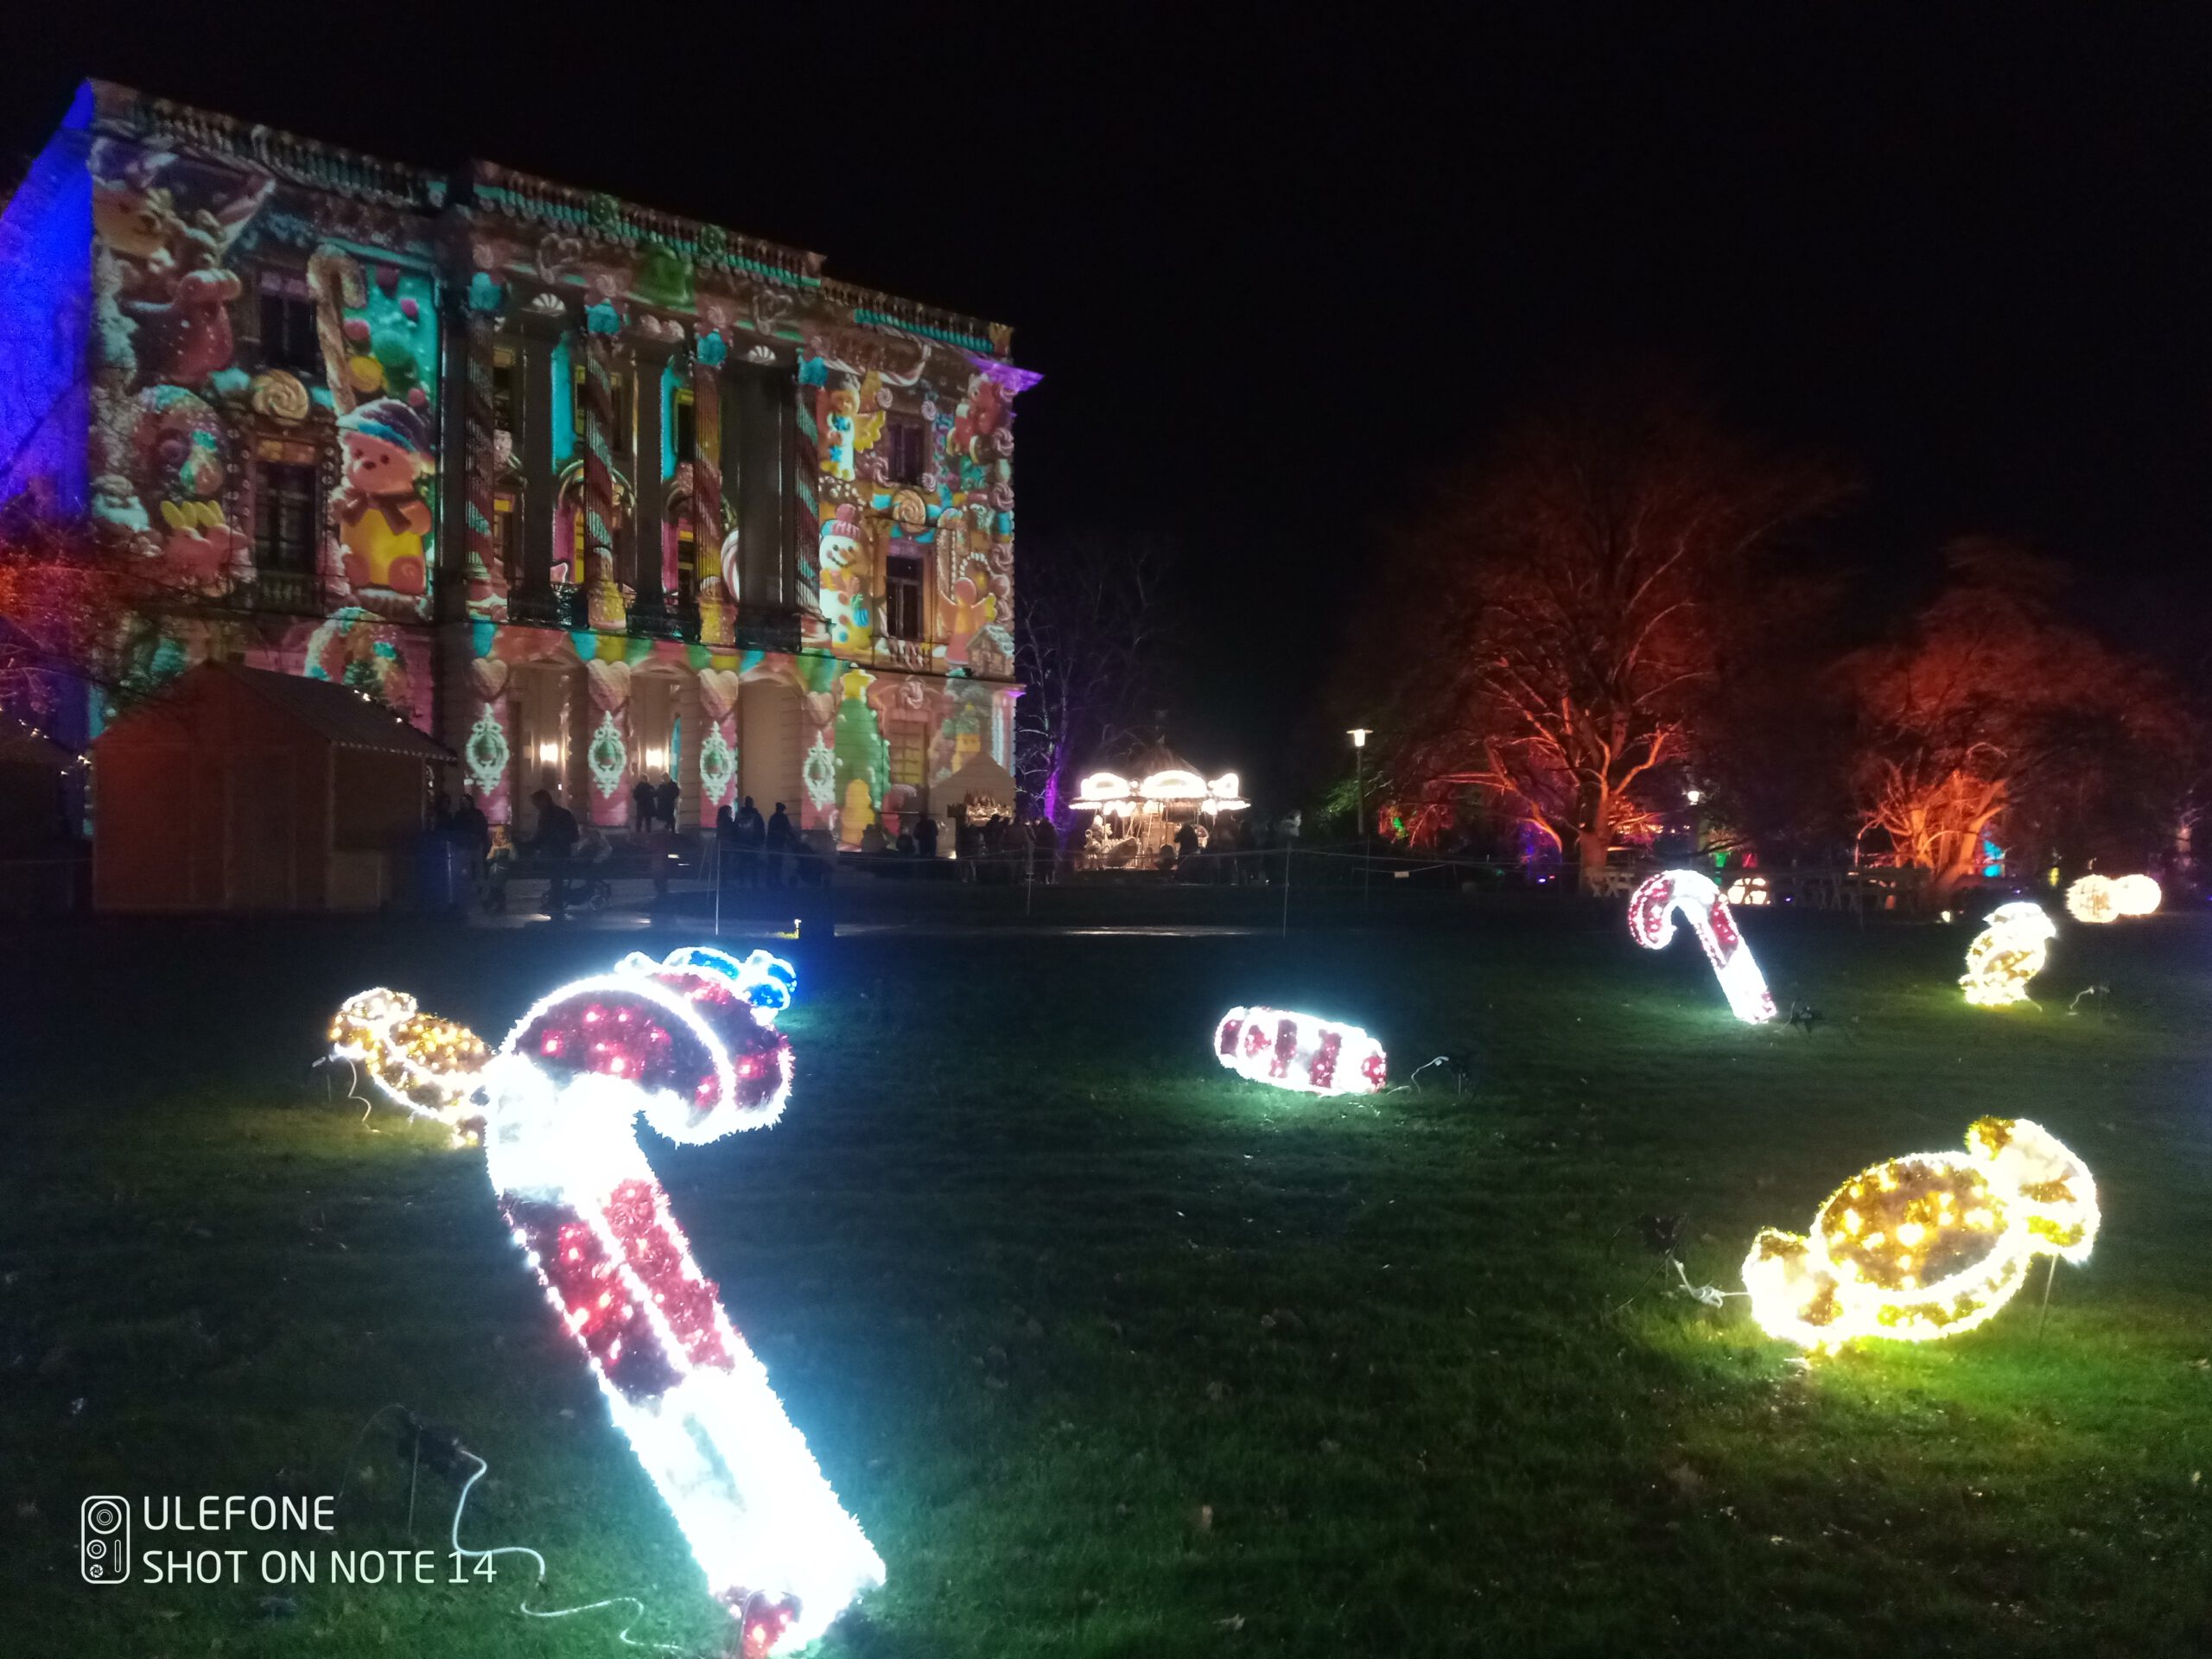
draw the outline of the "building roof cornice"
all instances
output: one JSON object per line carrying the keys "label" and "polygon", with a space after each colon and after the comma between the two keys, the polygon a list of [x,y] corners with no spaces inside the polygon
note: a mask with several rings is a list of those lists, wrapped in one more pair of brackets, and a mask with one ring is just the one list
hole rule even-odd
{"label": "building roof cornice", "polygon": [[163,148],[200,154],[261,168],[282,180],[393,208],[435,213],[444,203],[448,181],[435,172],[371,156],[269,127],[146,94],[111,82],[93,79],[84,83],[92,104],[84,124],[97,136],[121,137]]}

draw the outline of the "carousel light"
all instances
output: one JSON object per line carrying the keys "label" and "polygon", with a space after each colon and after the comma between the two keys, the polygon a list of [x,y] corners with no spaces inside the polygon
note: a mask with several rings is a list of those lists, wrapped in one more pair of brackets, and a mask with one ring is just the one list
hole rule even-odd
{"label": "carousel light", "polygon": [[1386,1058],[1381,1045],[1358,1027],[1265,1007],[1239,1007],[1230,1009],[1217,1025],[1213,1046],[1218,1062],[1249,1080],[1296,1091],[1322,1096],[1379,1092],[1386,1084]]}
{"label": "carousel light", "polygon": [[1919,1342],[1958,1334],[1993,1317],[2020,1287],[2032,1257],[2044,1253],[2077,1264],[2089,1255],[2101,1222],[2094,1182],[2085,1166],[2056,1137],[2029,1120],[1986,1117],[1969,1127],[1964,1152],[1907,1155],[1869,1168],[1838,1189],[1820,1209],[1808,1236],[1763,1229],[1745,1261],[1743,1272],[1754,1319],[1767,1333],[1819,1352],[1864,1337]]}
{"label": "carousel light", "polygon": [[1692,870],[1673,870],[1654,874],[1641,884],[1631,895],[1628,912],[1629,930],[1637,944],[1651,950],[1664,950],[1675,935],[1674,913],[1679,910],[1692,927],[1715,971],[1732,1012],[1739,1020],[1755,1024],[1776,1018],[1776,1006],[1751,951],[1734,923],[1730,906],[1711,879]]}
{"label": "carousel light", "polygon": [[1137,796],[1149,803],[1166,803],[1200,799],[1210,792],[1205,781],[1196,772],[1177,767],[1148,774],[1136,788]]}
{"label": "carousel light", "polygon": [[2038,905],[2024,900],[2005,903],[1990,914],[1984,930],[1969,946],[1966,972],[1959,981],[1969,1004],[1981,1007],[2002,1007],[2029,1001],[2027,984],[2046,965],[2049,943],[2057,930]]}
{"label": "carousel light", "polygon": [[1128,779],[1109,771],[1090,774],[1083,779],[1073,804],[1079,808],[1095,808],[1110,802],[1127,801],[1132,794],[1132,788]]}

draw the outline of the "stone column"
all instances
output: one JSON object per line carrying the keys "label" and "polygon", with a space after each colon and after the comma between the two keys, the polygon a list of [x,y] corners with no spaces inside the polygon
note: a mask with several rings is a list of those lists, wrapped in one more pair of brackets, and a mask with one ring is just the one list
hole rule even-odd
{"label": "stone column", "polygon": [[556,620],[550,575],[556,492],[553,460],[553,348],[566,322],[566,309],[556,301],[549,308],[534,307],[523,316],[518,358],[519,447],[524,486],[521,569],[509,574],[512,611],[518,620],[550,624]]}
{"label": "stone column", "polygon": [[671,343],[641,335],[634,349],[635,401],[634,512],[629,546],[637,620],[648,632],[665,632],[674,596],[667,590],[664,564],[664,506],[665,483],[662,472],[664,377],[673,351]]}

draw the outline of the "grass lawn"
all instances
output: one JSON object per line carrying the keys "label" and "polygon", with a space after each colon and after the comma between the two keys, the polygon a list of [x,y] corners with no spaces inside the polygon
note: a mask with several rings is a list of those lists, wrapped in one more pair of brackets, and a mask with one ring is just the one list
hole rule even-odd
{"label": "grass lawn", "polygon": [[[2203,1654],[2212,1636],[2212,924],[2182,917],[2062,937],[2037,1010],[1972,1011],[1955,988],[1967,931],[1757,917],[1748,929],[1777,992],[1830,1016],[1814,1034],[1737,1026],[1687,936],[1662,959],[1635,950],[1611,908],[1294,938],[877,937],[801,952],[795,1103],[781,1126],[697,1149],[648,1145],[700,1255],[839,1492],[889,1565],[889,1586],[840,1623],[825,1651],[879,1656],[1746,1653]],[[345,1492],[329,1548],[443,1548],[454,1487],[425,1473],[410,1540],[407,1463],[369,1414],[395,1401],[456,1428],[492,1465],[467,1510],[464,1542],[531,1544],[553,1563],[541,1606],[635,1594],[650,1607],[636,1635],[707,1652],[727,1625],[499,1222],[480,1160],[427,1128],[329,1103],[305,1071],[339,997],[385,982],[497,1037],[536,995],[639,942],[618,933],[452,932],[386,930],[106,929],[18,938],[3,968],[10,1061],[0,1117],[0,1651],[30,1656],[526,1656],[616,1653],[616,1611],[539,1624],[517,1615],[531,1575],[512,1557],[492,1585],[86,1586],[77,1571],[79,1503],[86,1494]],[[1632,1224],[1643,1212],[1688,1213],[1692,1276],[1728,1287],[1758,1225],[1803,1230],[1838,1181],[1884,1156],[1955,1146],[1972,1117],[1993,1111],[2039,1119],[2094,1170],[2107,1220],[2092,1262],[2062,1269],[2040,1333],[2042,1275],[1991,1325],[1951,1342],[1796,1363],[1743,1312],[1663,1295]],[[1233,1001],[1311,1008],[1375,1031],[1399,1072],[1447,1050],[1475,1057],[1473,1088],[1319,1103],[1238,1082],[1209,1058],[1211,1021]],[[2067,997],[2090,980],[2111,984],[2107,1012],[2069,1016]]]}

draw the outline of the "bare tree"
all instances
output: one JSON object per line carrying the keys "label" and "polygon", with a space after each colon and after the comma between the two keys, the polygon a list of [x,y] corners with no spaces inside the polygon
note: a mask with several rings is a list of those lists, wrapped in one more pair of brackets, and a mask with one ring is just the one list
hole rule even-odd
{"label": "bare tree", "polygon": [[1173,557],[1166,543],[1087,531],[1055,543],[1025,543],[1017,616],[1016,664],[1026,689],[1016,708],[1016,765],[1019,784],[1038,810],[1056,817],[1070,796],[1072,768],[1129,735],[1150,709],[1164,656],[1173,645],[1173,624],[1161,591]]}
{"label": "bare tree", "polygon": [[1406,544],[1389,628],[1408,665],[1401,677],[1391,758],[1393,776],[1421,801],[1436,802],[1471,788],[1576,852],[1586,891],[1599,882],[1612,840],[1648,824],[1651,804],[1642,785],[1655,769],[1688,758],[1700,709],[1713,693],[1732,643],[1757,625],[1762,557],[1841,493],[1838,477],[1822,465],[1762,454],[1677,397],[1645,389],[1592,397],[1511,429],[1484,463],[1460,479]]}

